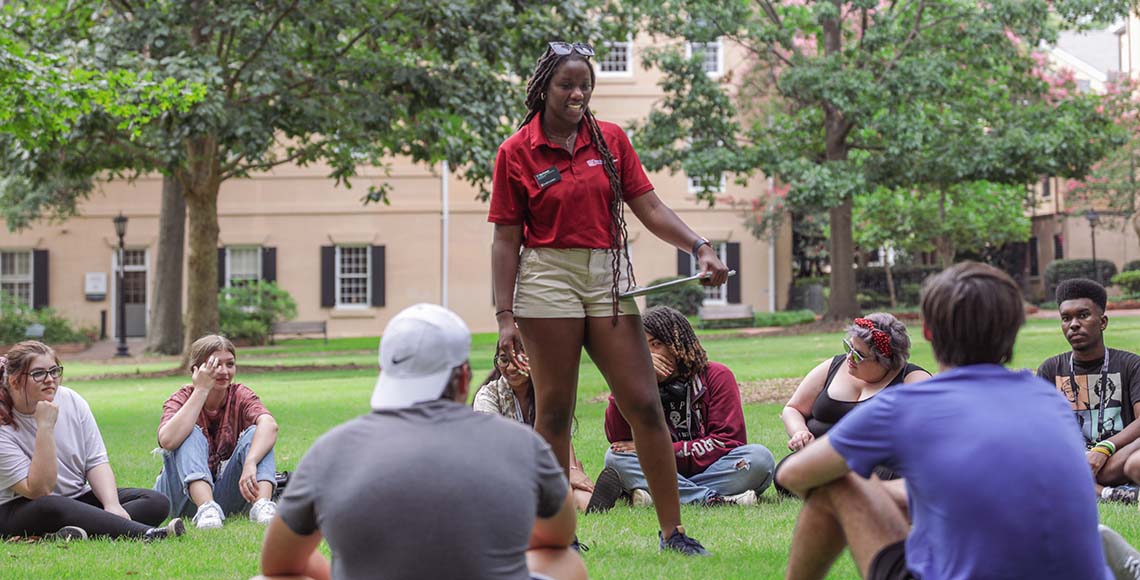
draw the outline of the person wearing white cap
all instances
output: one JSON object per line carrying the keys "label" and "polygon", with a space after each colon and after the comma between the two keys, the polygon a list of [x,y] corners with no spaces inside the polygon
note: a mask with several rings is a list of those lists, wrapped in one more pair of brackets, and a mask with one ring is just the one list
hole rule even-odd
{"label": "person wearing white cap", "polygon": [[[417,304],[398,313],[385,328],[379,350],[380,373],[371,400],[373,412],[340,425],[318,439],[301,460],[264,539],[261,568],[265,577],[290,576],[385,579],[453,578],[518,579],[543,578],[586,579],[586,570],[579,556],[569,548],[575,529],[575,513],[568,483],[547,442],[525,426],[491,415],[475,412],[465,405],[472,373],[468,361],[471,338],[466,325],[456,314],[435,304]],[[332,553],[332,565],[315,548],[326,538]],[[488,448],[508,451],[489,455]]]}

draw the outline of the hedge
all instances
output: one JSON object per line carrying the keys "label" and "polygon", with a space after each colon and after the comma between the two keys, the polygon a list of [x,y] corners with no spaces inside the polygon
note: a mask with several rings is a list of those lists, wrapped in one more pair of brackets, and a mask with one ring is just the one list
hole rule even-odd
{"label": "hedge", "polygon": [[[688,316],[696,315],[704,299],[704,293],[703,286],[695,283],[676,285],[661,291],[647,295],[646,300],[647,307],[662,305],[669,306]],[[655,285],[680,278],[682,276],[674,276],[653,280],[650,285]]]}
{"label": "hedge", "polygon": [[[1051,262],[1046,268],[1044,276],[1045,290],[1045,299],[1054,299],[1056,292],[1056,286],[1062,281],[1075,278],[1086,278],[1099,281],[1103,284],[1109,284],[1111,279],[1117,274],[1115,263],[1109,260],[1097,260],[1095,268],[1091,259],[1064,259]],[[1096,275],[1099,270],[1099,277]]]}

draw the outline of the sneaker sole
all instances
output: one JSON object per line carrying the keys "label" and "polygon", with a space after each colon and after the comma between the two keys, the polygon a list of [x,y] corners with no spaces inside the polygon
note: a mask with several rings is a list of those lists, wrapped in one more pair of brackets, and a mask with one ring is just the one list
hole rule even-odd
{"label": "sneaker sole", "polygon": [[167,525],[168,536],[179,537],[185,534],[186,528],[184,523],[181,518],[176,518]]}
{"label": "sneaker sole", "polygon": [[66,526],[55,532],[44,536],[44,540],[55,541],[60,541],[67,542],[75,540],[88,540],[88,533],[82,528],[75,526]]}
{"label": "sneaker sole", "polygon": [[617,470],[607,467],[598,476],[594,491],[584,513],[595,513],[608,511],[614,507],[623,490]]}

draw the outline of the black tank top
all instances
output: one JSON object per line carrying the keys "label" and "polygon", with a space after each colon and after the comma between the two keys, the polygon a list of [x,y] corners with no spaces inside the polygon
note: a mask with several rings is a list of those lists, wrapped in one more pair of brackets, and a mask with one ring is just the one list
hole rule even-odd
{"label": "black tank top", "polygon": [[[861,401],[856,402],[835,400],[829,396],[828,389],[834,378],[846,359],[847,355],[837,355],[833,359],[826,378],[824,387],[814,402],[811,411],[811,415],[807,420],[807,427],[815,438],[819,438],[828,432],[841,418],[854,409]],[[884,389],[904,382],[906,376],[916,371],[926,371],[917,365],[909,363]]]}

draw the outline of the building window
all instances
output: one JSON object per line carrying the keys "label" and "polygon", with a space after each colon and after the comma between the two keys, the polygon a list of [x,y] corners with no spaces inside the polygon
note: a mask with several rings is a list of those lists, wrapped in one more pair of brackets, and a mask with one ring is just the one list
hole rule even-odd
{"label": "building window", "polygon": [[727,182],[725,174],[721,174],[719,180],[711,179],[706,177],[688,176],[688,189],[690,194],[705,193],[722,193],[726,190]]}
{"label": "building window", "polygon": [[724,68],[724,63],[723,44],[721,38],[715,40],[710,42],[687,42],[687,55],[690,59],[695,55],[700,55],[702,60],[702,66],[704,71],[711,76],[717,76],[723,74]]}
{"label": "building window", "polygon": [[1054,260],[1059,260],[1064,258],[1063,237],[1061,234],[1056,234],[1053,236],[1054,250]]}
{"label": "building window", "polygon": [[625,77],[632,76],[632,42],[605,42],[604,44],[607,48],[604,58],[598,61],[597,66],[597,74],[601,77]]}
{"label": "building window", "polygon": [[[704,305],[717,304],[727,304],[727,283],[720,286],[704,286]],[[722,263],[728,264],[727,245],[725,242],[712,241],[710,244],[716,252]],[[690,260],[689,271],[695,273],[700,272],[697,257],[691,255]]]}
{"label": "building window", "polygon": [[1049,199],[1051,195],[1051,179],[1047,176],[1042,179],[1042,199]]}
{"label": "building window", "polygon": [[32,251],[5,251],[0,253],[0,290],[3,294],[4,301],[11,300],[20,305],[33,306],[33,284]]}
{"label": "building window", "polygon": [[336,285],[335,294],[337,307],[367,307],[370,303],[370,254],[368,246],[336,246]]}
{"label": "building window", "polygon": [[1038,276],[1039,274],[1038,237],[1034,236],[1028,240],[1029,264],[1030,276]]}
{"label": "building window", "polygon": [[240,286],[250,282],[260,280],[262,276],[262,265],[261,261],[262,249],[258,246],[250,246],[242,247],[226,246],[226,286]]}

